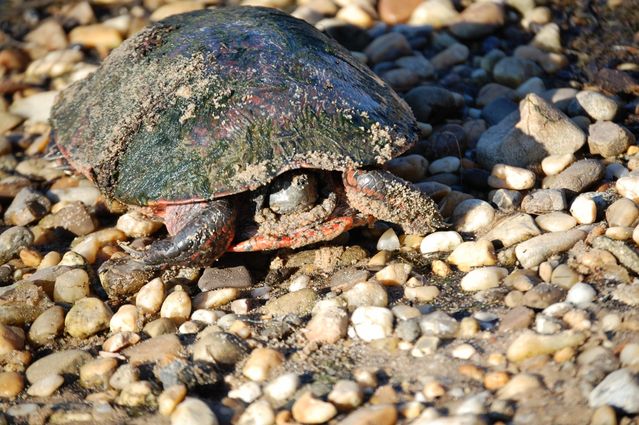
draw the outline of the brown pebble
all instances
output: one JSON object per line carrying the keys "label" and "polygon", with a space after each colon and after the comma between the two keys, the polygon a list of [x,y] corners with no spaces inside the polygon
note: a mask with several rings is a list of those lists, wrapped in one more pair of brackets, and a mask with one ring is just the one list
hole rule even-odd
{"label": "brown pebble", "polygon": [[0,399],[5,398],[14,398],[21,393],[24,388],[24,378],[22,374],[15,372],[0,372]]}
{"label": "brown pebble", "polygon": [[493,371],[491,372],[487,372],[483,380],[485,388],[492,391],[498,390],[504,386],[509,382],[510,378],[508,373],[503,371]]}

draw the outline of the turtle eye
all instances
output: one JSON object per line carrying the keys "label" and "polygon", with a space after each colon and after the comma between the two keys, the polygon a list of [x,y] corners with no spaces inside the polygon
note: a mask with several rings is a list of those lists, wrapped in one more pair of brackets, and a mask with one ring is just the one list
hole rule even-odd
{"label": "turtle eye", "polygon": [[296,173],[287,173],[279,177],[272,183],[269,198],[269,206],[274,213],[283,214],[305,211],[313,207],[318,197],[317,188],[317,181],[316,176],[310,173],[298,172]]}

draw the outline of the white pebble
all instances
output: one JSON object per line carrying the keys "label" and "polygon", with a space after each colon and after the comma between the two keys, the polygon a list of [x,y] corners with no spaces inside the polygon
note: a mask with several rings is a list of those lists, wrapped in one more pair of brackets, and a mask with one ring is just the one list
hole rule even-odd
{"label": "white pebble", "polygon": [[432,233],[424,237],[420,245],[420,250],[422,254],[427,254],[437,252],[447,252],[452,251],[463,242],[463,240],[460,234],[454,231],[441,231]]}
{"label": "white pebble", "polygon": [[634,366],[639,365],[639,343],[628,343],[622,350],[619,357],[623,367],[630,367]]}
{"label": "white pebble", "polygon": [[247,403],[251,403],[257,399],[262,395],[262,392],[259,384],[255,382],[249,381],[241,385],[236,389],[229,391],[228,397],[232,398],[239,399]]}
{"label": "white pebble", "polygon": [[110,324],[110,330],[112,333],[123,332],[137,332],[140,330],[138,324],[138,312],[136,306],[129,304],[121,306],[115,314],[111,317]]}
{"label": "white pebble", "polygon": [[379,239],[377,243],[377,250],[395,251],[400,249],[400,242],[395,232],[392,228],[387,229]]}
{"label": "white pebble", "polygon": [[478,199],[467,199],[456,206],[453,212],[452,218],[454,222],[454,228],[458,231],[464,233],[471,233],[476,232],[488,226],[493,222],[495,215],[495,210],[489,203]]}
{"label": "white pebble", "polygon": [[267,384],[264,389],[264,394],[272,400],[278,403],[286,401],[294,395],[300,385],[300,380],[297,374],[291,372],[277,377]]}
{"label": "white pebble", "polygon": [[472,345],[464,343],[453,348],[451,353],[454,358],[465,360],[469,359],[476,353],[476,349]]}
{"label": "white pebble", "polygon": [[619,178],[616,183],[616,190],[623,196],[632,200],[636,203],[639,203],[639,176],[635,175]]}
{"label": "white pebble", "polygon": [[303,274],[298,276],[290,282],[288,290],[290,291],[288,292],[294,292],[303,289],[307,288],[310,282],[310,277],[306,275]]}
{"label": "white pebble", "polygon": [[454,173],[458,171],[460,167],[461,163],[460,159],[457,157],[451,156],[447,156],[436,160],[431,163],[428,170],[431,174],[450,173]]}
{"label": "white pebble", "polygon": [[508,274],[508,270],[505,268],[491,266],[493,267],[485,267],[474,269],[461,279],[461,288],[466,291],[479,291],[497,287],[500,283]]}
{"label": "white pebble", "polygon": [[518,190],[524,190],[534,187],[535,181],[535,175],[533,172],[523,168],[511,166],[503,164],[496,164],[493,168],[491,174],[488,179],[488,183],[491,187],[498,188]]}
{"label": "white pebble", "polygon": [[199,309],[194,311],[191,315],[191,320],[194,321],[201,322],[207,324],[214,324],[220,316],[215,311],[204,309]]}
{"label": "white pebble", "polygon": [[570,208],[570,212],[579,224],[590,224],[595,222],[597,214],[597,208],[595,203],[592,199],[579,195],[573,202]]}
{"label": "white pebble", "polygon": [[561,155],[551,155],[547,157],[542,160],[541,165],[543,171],[547,176],[554,175],[558,174],[572,164],[576,159],[573,154],[565,154]]}
{"label": "white pebble", "polygon": [[162,305],[160,313],[161,317],[169,318],[179,323],[186,321],[190,316],[192,304],[189,295],[178,285],[172,293],[167,296]]}
{"label": "white pebble", "polygon": [[356,309],[353,313],[351,318],[355,331],[360,338],[365,341],[370,341],[385,338],[391,335],[393,330],[393,313],[388,309],[383,307],[369,306],[363,306]]}
{"label": "white pebble", "polygon": [[165,297],[165,290],[163,282],[160,278],[155,278],[143,286],[138,292],[136,296],[136,305],[142,312],[151,314],[159,311]]}
{"label": "white pebble", "polygon": [[271,425],[275,423],[275,414],[272,407],[270,405],[267,400],[258,400],[249,405],[244,411],[238,420],[237,425]]}
{"label": "white pebble", "polygon": [[175,409],[171,415],[171,425],[218,425],[218,420],[206,403],[198,399],[190,397],[186,397]]}
{"label": "white pebble", "polygon": [[593,302],[596,296],[596,291],[592,286],[585,283],[580,282],[572,286],[568,292],[566,297],[566,301],[578,305],[588,304]]}

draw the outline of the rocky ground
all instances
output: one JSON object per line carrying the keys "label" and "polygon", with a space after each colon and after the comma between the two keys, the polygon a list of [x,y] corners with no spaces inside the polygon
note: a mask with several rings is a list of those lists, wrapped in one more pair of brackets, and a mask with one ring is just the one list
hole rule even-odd
{"label": "rocky ground", "polygon": [[639,84],[639,4],[636,0],[580,1],[511,0],[491,2],[432,0],[256,0],[241,2],[279,7],[313,24],[341,42],[402,95],[421,124],[422,140],[410,153],[387,164],[391,171],[414,182],[437,202],[451,229],[426,236],[401,235],[383,223],[345,235],[330,243],[293,252],[226,255],[209,270],[185,269],[155,277],[136,274],[121,276],[117,292],[97,269],[107,259],[121,255],[120,240],[139,246],[163,234],[162,225],[108,203],[88,181],[67,174],[42,157],[49,142],[48,115],[57,91],[93,72],[110,50],[148,23],[175,13],[217,5],[220,1],[99,0],[62,3],[43,0],[0,4],[0,194],[4,219],[0,251],[0,424],[80,423],[267,424],[319,423],[368,424],[636,424],[639,420],[639,145]]}

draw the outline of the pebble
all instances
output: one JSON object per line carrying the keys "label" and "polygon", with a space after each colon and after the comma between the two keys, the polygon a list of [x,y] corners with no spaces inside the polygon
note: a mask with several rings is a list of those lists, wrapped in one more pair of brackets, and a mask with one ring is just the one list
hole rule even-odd
{"label": "pebble", "polygon": [[102,346],[104,351],[114,353],[119,351],[125,348],[136,344],[140,341],[140,337],[137,333],[131,332],[119,332],[114,334],[110,337],[106,339]]}
{"label": "pebble", "polygon": [[151,14],[150,19],[151,21],[156,22],[166,18],[173,15],[180,14],[202,9],[204,7],[204,3],[199,1],[193,0],[181,0],[165,4],[159,7]]}
{"label": "pebble", "polygon": [[493,77],[495,81],[506,86],[516,88],[531,78],[541,75],[541,70],[533,61],[516,57],[506,57],[497,62],[493,70]]}
{"label": "pebble", "polygon": [[239,297],[240,293],[239,289],[235,288],[223,288],[214,290],[202,292],[194,297],[192,306],[194,310],[201,309],[216,309],[233,301]]}
{"label": "pebble", "polygon": [[14,328],[1,324],[0,325],[0,356],[8,354],[15,350],[22,350],[24,347],[24,343],[25,343],[23,335]]}
{"label": "pebble", "polygon": [[136,296],[135,301],[136,307],[144,313],[151,314],[159,312],[165,297],[165,290],[163,282],[160,278],[155,278],[148,282],[148,283],[141,287]]}
{"label": "pebble", "polygon": [[322,309],[311,318],[305,329],[305,337],[310,342],[321,342],[331,344],[335,343],[346,336],[349,322],[349,318],[348,314],[344,309],[336,307],[330,307]]}
{"label": "pebble", "polygon": [[380,0],[377,6],[379,14],[381,20],[390,25],[393,25],[406,22],[410,17],[416,7],[420,4],[422,0],[394,1],[396,0]]}
{"label": "pebble", "polygon": [[594,121],[609,121],[613,120],[618,110],[617,103],[612,99],[600,93],[592,91],[580,91],[576,96],[574,102],[590,116]]}
{"label": "pebble", "polygon": [[251,403],[257,399],[262,395],[260,385],[254,382],[247,382],[234,389],[230,390],[227,397],[241,400],[248,404]]}
{"label": "pebble", "polygon": [[410,55],[412,52],[410,45],[405,36],[397,32],[390,32],[377,38],[367,46],[364,52],[372,63],[377,63],[387,61],[391,61],[400,57]]}
{"label": "pebble", "polygon": [[356,382],[349,380],[340,380],[335,383],[327,398],[334,405],[341,411],[350,411],[358,407],[362,404],[364,396],[362,389]]}
{"label": "pebble", "polygon": [[639,412],[639,379],[630,369],[622,368],[607,375],[591,392],[588,399],[590,406],[594,408],[607,405],[620,409],[629,414],[635,414]]}
{"label": "pebble", "polygon": [[289,372],[275,378],[265,385],[264,390],[264,394],[271,400],[277,403],[282,403],[290,399],[296,392],[300,385],[300,379],[297,374]]}
{"label": "pebble", "polygon": [[138,212],[127,212],[119,217],[116,224],[116,228],[131,238],[136,238],[150,236],[162,227],[162,223],[151,219]]}
{"label": "pebble", "polygon": [[520,205],[522,201],[523,197],[521,193],[517,191],[513,190],[502,189],[498,189],[490,192],[489,199],[492,203],[496,205],[499,210],[505,212],[511,212],[517,209]]}
{"label": "pebble", "polygon": [[116,358],[97,358],[82,365],[79,370],[80,380],[81,385],[87,388],[96,388],[104,390],[108,389],[109,382],[118,365]]}
{"label": "pebble", "polygon": [[89,277],[86,271],[82,269],[72,269],[62,274],[56,278],[53,291],[53,297],[55,302],[66,303],[72,304],[88,296],[90,292],[89,283]]}
{"label": "pebble", "polygon": [[466,45],[459,43],[454,43],[431,58],[431,63],[437,71],[442,71],[458,64],[464,63],[468,59],[470,52]]}
{"label": "pebble", "polygon": [[542,388],[543,386],[538,377],[532,374],[524,373],[520,373],[513,376],[497,393],[498,398],[504,400],[524,400],[529,397],[531,393]]}
{"label": "pebble", "polygon": [[246,377],[254,381],[261,382],[266,381],[273,370],[279,366],[284,362],[284,356],[278,351],[268,348],[256,348],[250,355],[242,370],[242,374]]}
{"label": "pebble", "polygon": [[238,425],[271,425],[275,423],[275,414],[272,407],[270,405],[266,400],[258,400],[249,405],[243,412],[238,421]]}
{"label": "pebble", "polygon": [[505,15],[503,8],[500,4],[489,2],[482,2],[471,4],[463,10],[459,17],[449,28],[450,32],[457,37],[464,39],[475,39],[483,37],[491,33],[500,28],[504,25]]}
{"label": "pebble", "polygon": [[368,342],[388,337],[392,334],[393,328],[393,313],[388,309],[383,307],[369,306],[363,306],[356,308],[351,317],[351,321],[358,336],[363,340]]}
{"label": "pebble", "polygon": [[529,214],[516,213],[510,216],[507,216],[497,222],[492,229],[481,237],[480,240],[486,240],[490,241],[494,244],[500,244],[504,247],[509,247],[526,240],[539,235],[541,233],[534,220]]}
{"label": "pebble", "polygon": [[184,356],[182,344],[176,335],[172,334],[166,334],[155,336],[142,342],[128,348],[124,350],[123,354],[128,358],[130,366],[137,366],[146,363],[150,363],[167,364],[177,359],[182,359]]}
{"label": "pebble", "polygon": [[382,251],[396,251],[400,249],[401,245],[398,237],[393,229],[389,228],[381,235],[378,241],[376,246],[377,250]]}
{"label": "pebble", "polygon": [[170,417],[172,425],[218,425],[218,421],[216,416],[206,403],[199,399],[191,397],[186,397],[181,403],[176,406]]}
{"label": "pebble", "polygon": [[495,210],[488,202],[477,199],[467,199],[456,206],[453,212],[452,218],[454,221],[454,227],[458,232],[465,233],[473,233],[487,227],[493,222],[495,215]]}
{"label": "pebble", "polygon": [[492,169],[491,175],[488,180],[488,184],[492,187],[497,188],[520,190],[530,189],[535,185],[535,174],[531,171],[522,168],[509,166],[504,164],[496,164]]}
{"label": "pebble", "polygon": [[498,287],[500,283],[508,274],[508,270],[501,267],[481,267],[471,271],[462,278],[460,283],[461,287],[464,291],[480,291]]}
{"label": "pebble", "polygon": [[76,349],[68,350],[58,351],[43,357],[31,364],[26,371],[26,377],[29,383],[33,384],[49,375],[55,374],[60,375],[68,374],[72,375],[76,375],[81,365],[92,359],[91,355],[84,351]]}
{"label": "pebble", "polygon": [[585,239],[586,233],[577,229],[560,232],[549,233],[534,237],[521,243],[515,247],[515,253],[518,260],[524,268],[528,268],[536,266],[551,256],[557,254],[564,252],[572,248],[577,241]]}
{"label": "pebble", "polygon": [[464,241],[459,233],[452,231],[438,231],[430,234],[423,238],[420,245],[420,252],[423,254],[428,254],[438,252],[448,252],[452,251]]}
{"label": "pebble", "polygon": [[586,143],[586,136],[581,129],[577,126],[559,109],[536,94],[530,93],[520,103],[518,112],[514,112],[483,133],[477,144],[477,160],[483,167],[490,169],[496,164],[501,163],[513,166],[524,167],[541,160],[549,155],[556,155],[573,154]]}
{"label": "pebble", "polygon": [[279,297],[269,300],[263,308],[263,312],[271,316],[285,316],[291,314],[302,316],[311,312],[318,299],[317,293],[312,288],[305,288],[298,291],[288,293]]}
{"label": "pebble", "polygon": [[62,228],[78,236],[84,236],[97,230],[96,225],[91,215],[87,206],[83,203],[78,201],[74,201],[66,205],[52,214],[47,215],[39,222],[39,226],[48,229]]}
{"label": "pebble", "polygon": [[617,226],[631,226],[636,223],[637,218],[639,218],[639,209],[635,203],[631,200],[626,198],[622,198],[611,204],[606,210],[606,219],[610,227]]}
{"label": "pebble", "polygon": [[374,281],[359,282],[350,289],[342,294],[343,297],[347,302],[349,310],[353,311],[357,308],[363,306],[371,306],[384,307],[388,305],[388,294],[382,285]]}
{"label": "pebble", "polygon": [[530,214],[534,214],[538,215],[556,211],[566,210],[568,205],[563,191],[556,189],[540,189],[530,193],[523,198],[521,206],[524,211]]}
{"label": "pebble", "polygon": [[581,345],[585,340],[585,335],[578,332],[568,331],[564,331],[553,335],[542,335],[531,332],[525,332],[519,335],[510,345],[507,350],[507,359],[513,362],[519,362],[535,356],[546,354],[551,354],[566,347],[575,347]]}
{"label": "pebble", "polygon": [[248,348],[241,338],[231,333],[217,331],[205,334],[205,335],[200,334],[199,339],[191,346],[191,350],[194,360],[212,362],[223,365],[232,365],[238,362],[248,354]]}
{"label": "pebble", "polygon": [[606,405],[604,405],[597,408],[592,415],[590,425],[617,425],[617,415],[613,407]]}
{"label": "pebble", "polygon": [[426,336],[434,336],[440,338],[454,338],[459,328],[459,323],[452,317],[441,311],[435,311],[421,317],[419,322],[422,333]]}
{"label": "pebble", "polygon": [[408,279],[412,270],[412,265],[404,263],[394,263],[385,267],[379,271],[375,275],[375,279],[379,282],[387,286],[399,285],[403,285]]}
{"label": "pebble", "polygon": [[543,159],[541,163],[541,166],[544,173],[549,176],[558,174],[564,170],[573,163],[574,163],[576,159],[574,154],[565,154],[563,155],[550,155]]}
{"label": "pebble", "polygon": [[21,249],[29,247],[34,242],[34,237],[32,233],[28,228],[20,226],[13,226],[3,232],[0,236],[0,263],[4,264],[20,252]]}
{"label": "pebble", "polygon": [[409,287],[404,289],[404,295],[407,299],[421,303],[425,303],[433,301],[440,294],[440,290],[436,286],[428,285],[429,286]]}
{"label": "pebble", "polygon": [[85,339],[103,330],[108,329],[112,313],[109,307],[98,298],[91,298],[87,297],[76,301],[65,317],[65,331],[76,338]]}
{"label": "pebble", "polygon": [[458,157],[450,156],[445,156],[447,157],[440,158],[432,162],[428,168],[428,170],[431,174],[448,173],[454,173],[458,171],[461,165],[461,161]]}
{"label": "pebble", "polygon": [[292,405],[292,413],[295,420],[304,424],[320,424],[328,421],[337,414],[337,409],[330,403],[314,398],[310,392],[306,392]]}
{"label": "pebble", "polygon": [[183,384],[176,384],[164,389],[158,398],[158,410],[161,415],[166,416],[170,416],[174,411],[178,404],[182,402],[185,398],[187,393],[187,387]]}
{"label": "pebble", "polygon": [[589,197],[582,194],[577,197],[572,203],[570,208],[570,212],[579,224],[590,224],[595,222],[597,217],[597,206],[593,199]]}
{"label": "pebble", "polygon": [[64,379],[61,375],[55,374],[50,374],[35,382],[27,389],[27,394],[33,397],[47,397],[52,395],[59,388],[64,384]]}
{"label": "pebble", "polygon": [[62,307],[58,306],[53,306],[41,313],[32,324],[29,330],[28,336],[30,343],[39,346],[45,345],[52,342],[57,336],[61,334],[64,328],[64,323],[65,313]]}
{"label": "pebble", "polygon": [[365,424],[388,425],[394,425],[397,421],[398,416],[397,411],[394,405],[384,404],[362,407],[349,414],[346,418],[341,421],[339,425],[356,425]]}
{"label": "pebble", "polygon": [[11,225],[24,226],[40,219],[46,215],[51,210],[51,203],[49,199],[37,191],[29,187],[25,187],[18,192],[5,212],[4,216],[5,222]]}
{"label": "pebble", "polygon": [[452,357],[459,359],[466,360],[470,359],[473,355],[477,353],[477,351],[472,345],[465,343],[458,345],[451,350]]}
{"label": "pebble", "polygon": [[497,259],[493,245],[490,241],[484,240],[480,240],[478,241],[474,241],[464,242],[457,246],[453,252],[449,256],[447,260],[450,263],[457,266],[462,271],[469,271],[472,267],[489,266],[496,265]]}
{"label": "pebble", "polygon": [[569,230],[575,227],[578,221],[572,216],[568,214],[558,211],[540,215],[534,219],[536,223],[542,230],[549,232],[559,232]]}
{"label": "pebble", "polygon": [[253,284],[253,280],[249,271],[245,266],[237,266],[235,267],[227,267],[223,268],[215,267],[206,268],[198,281],[198,287],[203,291],[208,291],[220,288],[248,288]]}
{"label": "pebble", "polygon": [[543,187],[547,189],[566,189],[578,193],[582,192],[602,178],[605,170],[603,165],[600,161],[593,159],[585,159],[576,162],[557,175],[546,177],[543,182]]}
{"label": "pebble", "polygon": [[457,20],[459,15],[454,6],[450,0],[427,0],[422,2],[416,7],[411,16],[409,22],[412,25],[429,25],[436,29],[445,27]]}
{"label": "pebble", "polygon": [[636,366],[639,362],[639,343],[630,343],[625,345],[621,352],[619,356],[620,361],[623,366],[628,367]]}
{"label": "pebble", "polygon": [[[47,91],[34,94],[30,96],[21,98],[15,99],[9,108],[9,112],[23,118],[38,122],[48,122],[50,111],[53,105],[55,98],[59,92],[55,91]],[[20,173],[28,176],[30,174],[24,173]],[[28,167],[26,163],[23,167]],[[18,167],[16,171],[20,171]],[[60,173],[55,174],[60,175]]]}
{"label": "pebble", "polygon": [[566,302],[569,302],[579,306],[591,304],[594,301],[596,296],[596,292],[594,288],[588,284],[584,283],[575,283],[569,290],[566,297]]}
{"label": "pebble", "polygon": [[392,159],[386,163],[388,171],[402,178],[411,182],[416,182],[422,180],[426,177],[429,166],[428,160],[421,155],[413,154]]}
{"label": "pebble", "polygon": [[112,333],[123,332],[137,332],[140,330],[138,322],[138,312],[136,306],[130,304],[126,304],[121,306],[115,314],[111,318],[109,326]]}
{"label": "pebble", "polygon": [[628,129],[610,121],[598,121],[589,126],[588,144],[591,154],[595,155],[598,154],[605,158],[617,156],[624,153],[630,146],[635,144],[635,137]]}
{"label": "pebble", "polygon": [[551,284],[545,283],[540,283],[524,294],[522,302],[525,305],[532,308],[545,308],[561,300],[566,293],[563,289]]}
{"label": "pebble", "polygon": [[[637,204],[639,201],[639,176],[631,175],[632,176],[623,177],[618,179],[615,186],[616,190],[623,196],[631,200]],[[0,240],[0,247],[2,246]],[[0,234],[0,238],[2,237]]]}
{"label": "pebble", "polygon": [[17,372],[0,372],[0,399],[12,399],[16,397],[21,393],[24,388],[24,379],[23,375]]}

